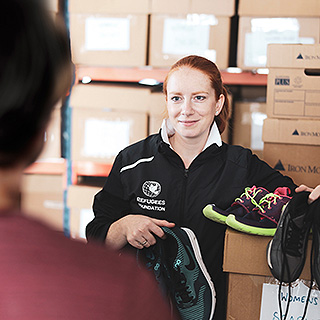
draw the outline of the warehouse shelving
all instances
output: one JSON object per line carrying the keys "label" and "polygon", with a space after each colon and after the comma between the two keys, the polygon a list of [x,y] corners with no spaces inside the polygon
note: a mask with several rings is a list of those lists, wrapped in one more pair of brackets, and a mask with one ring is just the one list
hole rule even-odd
{"label": "warehouse shelving", "polygon": [[63,157],[58,159],[50,160],[39,160],[30,165],[29,167],[25,169],[24,173],[27,174],[44,174],[61,175],[65,174],[66,170],[66,161]]}
{"label": "warehouse shelving", "polygon": [[[84,81],[82,82],[91,81],[122,82],[134,82],[138,83],[145,79],[153,79],[160,83],[164,80],[169,69],[163,68],[141,67],[130,68],[126,67],[104,67],[82,66],[77,66],[76,71],[76,81]],[[252,71],[242,71],[236,68],[229,71],[224,69],[221,73],[222,73],[223,82],[227,85],[239,85],[262,86],[267,86],[267,75]]]}

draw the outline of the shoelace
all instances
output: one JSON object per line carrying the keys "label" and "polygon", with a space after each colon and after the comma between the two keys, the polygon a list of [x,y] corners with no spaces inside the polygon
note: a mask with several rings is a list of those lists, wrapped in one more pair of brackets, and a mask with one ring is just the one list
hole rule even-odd
{"label": "shoelace", "polygon": [[278,195],[273,193],[269,193],[262,198],[257,206],[262,213],[266,213],[266,210],[270,210],[272,207],[272,206],[277,204],[277,200],[282,198],[282,197]]}
{"label": "shoelace", "polygon": [[[289,225],[287,238],[285,240],[285,249],[290,255],[295,256],[301,256],[302,254],[301,250],[302,248],[302,241],[304,232],[303,231],[304,228],[300,228],[296,226],[296,224],[291,221],[291,225]],[[296,234],[299,234],[299,237],[296,237]]]}
{"label": "shoelace", "polygon": [[259,207],[259,205],[254,198],[258,195],[257,194],[261,192],[261,190],[256,188],[255,186],[251,187],[246,187],[244,193],[241,194],[240,197],[236,198],[235,201],[244,202],[242,199],[244,197],[249,200],[250,198],[251,203],[257,207]]}

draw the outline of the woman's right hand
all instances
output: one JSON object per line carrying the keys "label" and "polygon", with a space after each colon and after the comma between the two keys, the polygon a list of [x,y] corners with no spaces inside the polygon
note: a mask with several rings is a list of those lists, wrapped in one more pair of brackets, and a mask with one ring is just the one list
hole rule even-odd
{"label": "woman's right hand", "polygon": [[175,224],[171,222],[165,220],[161,220],[142,215],[136,215],[130,214],[114,222],[110,227],[107,234],[106,241],[107,245],[108,245],[115,249],[120,249],[128,243],[134,247],[138,249],[142,249],[144,247],[148,247],[155,244],[156,240],[155,235],[162,239],[165,235],[161,227],[166,227],[171,228],[175,226]]}

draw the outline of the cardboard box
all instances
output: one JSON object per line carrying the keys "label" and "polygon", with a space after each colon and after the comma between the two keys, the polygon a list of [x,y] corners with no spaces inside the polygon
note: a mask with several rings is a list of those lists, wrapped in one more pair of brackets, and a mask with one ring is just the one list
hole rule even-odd
{"label": "cardboard box", "polygon": [[145,87],[120,84],[115,85],[111,84],[78,84],[73,87],[70,100],[70,105],[77,108],[82,107],[86,108],[87,107],[115,110],[119,111],[121,110],[137,112],[148,112],[149,110],[150,89]]}
{"label": "cardboard box", "polygon": [[252,102],[236,102],[233,113],[233,128],[232,143],[235,145],[240,145],[251,150],[260,157],[262,158],[263,152],[263,143],[262,138],[263,120],[267,117],[266,112],[266,103]]}
{"label": "cardboard box", "polygon": [[237,66],[244,70],[248,70],[258,68],[265,68],[267,64],[267,45],[273,43],[289,43],[318,44],[320,40],[320,18],[295,18],[281,17],[277,18],[271,17],[245,17],[241,16],[239,20],[238,46],[237,59]]}
{"label": "cardboard box", "polygon": [[320,120],[286,119],[282,119],[268,118],[264,120],[263,129],[263,141],[273,143],[278,143],[300,145],[307,145],[320,146]]}
{"label": "cardboard box", "polygon": [[204,56],[217,64],[220,69],[228,68],[229,50],[230,18],[221,16],[193,14],[191,15],[175,15],[151,14],[150,31],[149,64],[154,67],[169,67],[182,57],[191,54],[195,54]]}
{"label": "cardboard box", "polygon": [[73,63],[95,66],[126,66],[137,67],[146,65],[147,50],[148,14],[137,14],[125,13],[119,14],[97,13],[70,13],[70,34]]}
{"label": "cardboard box", "polygon": [[239,8],[238,12],[240,16],[260,16],[275,17],[279,16],[298,17],[318,17],[320,10],[320,2],[317,0],[308,0],[307,2],[303,0],[294,0],[296,1],[288,0],[267,0],[269,1],[261,0],[239,0]]}
{"label": "cardboard box", "polygon": [[130,112],[122,111],[111,111],[107,109],[89,108],[79,108],[75,107],[72,111],[72,125],[71,152],[72,160],[77,161],[90,161],[108,163],[112,163],[116,155],[124,148],[133,143],[145,138],[147,135],[147,113]]}
{"label": "cardboard box", "polygon": [[150,0],[140,0],[136,1],[126,0],[93,0],[89,1],[85,0],[68,0],[68,8],[70,13],[75,13],[96,14],[100,13],[101,14],[117,14],[122,13],[141,14],[148,14],[150,10]]}
{"label": "cardboard box", "polygon": [[319,163],[320,151],[320,121],[314,120],[297,120],[275,119],[265,119],[263,130],[264,150],[264,160],[271,166],[278,170],[285,175],[290,176],[297,185],[304,184],[310,187],[314,187],[319,184],[320,178],[320,167]]}
{"label": "cardboard box", "polygon": [[85,232],[86,225],[94,218],[94,214],[92,208],[94,196],[101,188],[85,186],[70,185],[68,189],[67,194],[67,205],[70,210],[70,236],[73,238],[85,240],[86,239]]}
{"label": "cardboard box", "polygon": [[64,175],[36,174],[24,174],[22,182],[21,203],[21,208],[26,215],[39,220],[47,224],[51,227],[59,231],[63,231],[63,222],[64,206],[63,197]]}
{"label": "cardboard box", "polygon": [[270,69],[275,68],[306,69],[320,69],[320,44],[268,44],[267,67]]}
{"label": "cardboard box", "polygon": [[52,159],[61,158],[61,110],[60,108],[56,108],[52,113],[50,122],[45,132],[44,139],[44,146],[43,150],[38,158],[41,160],[48,159]]}
{"label": "cardboard box", "polygon": [[267,111],[268,117],[283,118],[320,119],[320,44],[315,45],[269,45],[268,50],[268,63],[269,71],[267,87]]}
{"label": "cardboard box", "polygon": [[297,145],[281,143],[274,143],[264,142],[263,159],[272,167],[284,174],[292,178],[297,185],[303,184],[312,187],[319,185],[320,177],[320,168],[319,164],[320,146],[302,145]]}
{"label": "cardboard box", "polygon": [[[260,319],[260,311],[263,283],[275,282],[267,264],[266,249],[271,237],[251,235],[239,232],[232,229],[228,228],[226,232],[225,241],[225,249],[223,267],[224,271],[229,273],[228,293],[227,316],[227,320],[238,319],[236,320]],[[307,257],[305,265],[300,277],[302,279],[310,279],[310,259],[311,239],[308,243]],[[277,309],[277,305],[269,307]]]}
{"label": "cardboard box", "polygon": [[235,0],[227,0],[222,2],[218,0],[174,0],[176,1],[168,0],[151,0],[151,13],[164,14],[184,14],[193,13],[212,14],[222,16],[233,16],[235,13]]}

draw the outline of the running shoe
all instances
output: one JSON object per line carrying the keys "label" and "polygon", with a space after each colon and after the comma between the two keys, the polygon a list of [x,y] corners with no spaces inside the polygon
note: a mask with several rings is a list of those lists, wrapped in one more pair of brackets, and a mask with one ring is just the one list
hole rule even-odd
{"label": "running shoe", "polygon": [[151,272],[152,272],[164,297],[170,301],[169,295],[168,288],[169,275],[166,266],[162,263],[163,255],[163,240],[157,237],[157,243],[147,248],[137,249],[137,255],[136,253],[137,260],[139,267],[144,267]]}
{"label": "running shoe", "polygon": [[178,312],[182,320],[204,320],[213,319],[215,304],[215,289],[201,256],[199,245],[195,235],[190,229],[175,227],[171,229],[164,227],[162,228],[166,235],[166,239],[163,242],[163,262],[166,266],[169,276],[170,281],[169,288],[172,300],[175,304]]}
{"label": "running shoe", "polygon": [[241,217],[247,214],[251,211],[256,207],[257,207],[260,201],[263,197],[270,192],[261,187],[251,186],[253,187],[246,187],[244,193],[241,194],[240,197],[236,198],[232,204],[228,209],[224,210],[220,209],[214,204],[208,204],[203,210],[203,214],[208,218],[216,222],[220,223],[225,224],[228,216],[230,214]]}
{"label": "running shoe", "polygon": [[315,201],[310,205],[310,209],[312,208],[314,217],[313,226],[312,224],[313,245],[313,258],[312,265],[314,278],[317,284],[319,289],[320,289],[320,199],[319,199]]}
{"label": "running shoe", "polygon": [[260,200],[258,207],[254,208],[251,212],[242,217],[236,216],[232,214],[229,215],[226,220],[226,224],[230,227],[236,230],[246,233],[264,236],[274,236],[282,210],[285,205],[291,198],[289,195],[290,189],[286,187],[279,187],[273,193],[269,193]]}
{"label": "running shoe", "polygon": [[270,270],[274,277],[280,281],[288,283],[292,282],[299,278],[305,263],[307,243],[313,219],[313,212],[309,209],[308,200],[309,192],[300,192],[295,195],[286,206],[280,218],[277,230],[272,240],[268,243],[267,250],[267,260]]}

